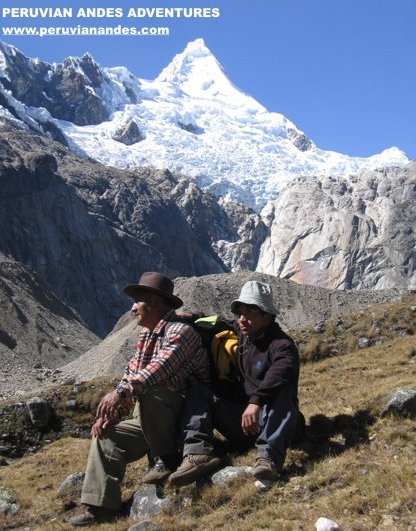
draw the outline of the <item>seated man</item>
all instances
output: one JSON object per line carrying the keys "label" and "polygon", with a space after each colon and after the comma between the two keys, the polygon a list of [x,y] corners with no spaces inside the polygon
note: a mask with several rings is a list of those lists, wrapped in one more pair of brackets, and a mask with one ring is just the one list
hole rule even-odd
{"label": "seated man", "polygon": [[184,411],[184,458],[181,465],[169,478],[169,484],[179,487],[190,483],[221,465],[221,460],[214,455],[213,432],[214,427],[237,448],[248,448],[254,441],[256,448],[256,461],[253,474],[257,480],[276,480],[283,466],[287,449],[294,435],[299,417],[298,402],[299,354],[293,341],[275,321],[276,310],[273,305],[272,293],[269,284],[249,280],[243,287],[239,298],[232,302],[231,310],[237,317],[235,327],[239,337],[239,363],[247,396],[244,403],[228,400],[207,387],[194,387],[189,390]]}
{"label": "seated man", "polygon": [[[126,286],[123,291],[135,300],[132,309],[138,324],[145,329],[139,337],[136,355],[132,358],[118,387],[103,397],[98,405],[96,420],[91,430],[92,438],[81,499],[88,508],[83,514],[72,518],[67,522],[74,526],[81,526],[113,520],[121,509],[121,495],[120,486],[127,464],[150,453],[157,465],[142,479],[149,483],[159,483],[164,481],[181,460],[178,453],[180,435],[178,429],[181,417],[185,390],[198,382],[209,383],[209,368],[207,355],[202,346],[200,337],[191,326],[178,321],[174,310],[182,305],[181,299],[174,295],[172,281],[159,273],[148,272],[143,274],[137,284]],[[128,408],[135,400],[138,404],[136,418],[119,422],[119,413]]]}

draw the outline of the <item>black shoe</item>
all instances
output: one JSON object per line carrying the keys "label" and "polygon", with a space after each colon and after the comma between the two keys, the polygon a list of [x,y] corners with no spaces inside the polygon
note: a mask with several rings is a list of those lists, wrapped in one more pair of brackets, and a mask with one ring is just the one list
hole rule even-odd
{"label": "black shoe", "polygon": [[75,527],[79,527],[92,525],[96,523],[104,523],[113,521],[119,514],[119,512],[114,510],[109,509],[102,507],[92,506],[88,506],[85,512],[79,515],[74,516],[67,520],[67,523]]}

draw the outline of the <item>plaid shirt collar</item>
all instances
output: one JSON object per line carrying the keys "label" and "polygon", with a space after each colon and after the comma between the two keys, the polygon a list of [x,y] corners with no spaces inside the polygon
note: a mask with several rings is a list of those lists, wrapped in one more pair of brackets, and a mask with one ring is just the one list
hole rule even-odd
{"label": "plaid shirt collar", "polygon": [[172,321],[176,316],[175,310],[172,309],[167,312],[160,320],[155,327],[152,332],[149,330],[144,331],[143,333],[145,337],[149,337],[162,335],[162,332],[167,323]]}

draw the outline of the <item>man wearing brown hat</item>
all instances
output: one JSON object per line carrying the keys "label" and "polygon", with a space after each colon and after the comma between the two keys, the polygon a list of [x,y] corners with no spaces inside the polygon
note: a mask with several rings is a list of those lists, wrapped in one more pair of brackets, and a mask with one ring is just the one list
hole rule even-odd
{"label": "man wearing brown hat", "polygon": [[[182,300],[173,294],[173,281],[156,272],[145,272],[138,283],[126,286],[123,291],[134,300],[132,310],[138,324],[145,329],[140,335],[135,356],[131,359],[117,388],[103,397],[98,406],[96,420],[91,430],[92,440],[81,498],[81,502],[87,506],[86,512],[67,521],[74,526],[84,526],[99,522],[109,521],[117,516],[121,508],[121,498],[120,483],[124,476],[126,465],[150,453],[156,465],[142,478],[145,483],[161,484],[179,464],[178,445],[179,436],[177,429],[180,422],[185,390],[196,383],[209,383],[209,372],[207,355],[202,346],[200,337],[191,326],[179,321],[174,311],[183,305]],[[135,401],[136,403],[134,419],[119,422],[120,413],[128,408]]]}

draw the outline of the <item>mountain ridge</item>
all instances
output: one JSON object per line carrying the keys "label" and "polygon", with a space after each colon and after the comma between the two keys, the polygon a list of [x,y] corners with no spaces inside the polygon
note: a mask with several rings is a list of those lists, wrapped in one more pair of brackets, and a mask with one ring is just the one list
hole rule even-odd
{"label": "mountain ridge", "polygon": [[[402,166],[407,159],[396,147],[368,159],[354,159],[321,149],[284,116],[269,111],[236,88],[201,39],[188,44],[154,81],[139,79],[122,67],[104,69],[88,54],[51,65],[26,58],[16,48],[0,44],[0,112],[3,124],[2,147],[6,163],[2,167],[5,232],[1,249],[36,271],[74,306],[93,329],[102,336],[114,322],[122,304],[118,294],[124,277],[148,268],[158,269],[171,276],[201,275],[246,269],[330,288],[413,288],[416,280],[414,253],[415,163]],[[98,317],[91,301],[79,302],[79,282],[89,289],[78,264],[92,270],[94,297],[98,296],[100,283],[111,284],[113,307],[104,309],[105,317]],[[28,221],[20,216],[22,200],[14,187],[30,190],[34,202],[25,206],[38,226],[33,253],[25,243],[20,226],[26,227]],[[60,213],[50,192],[59,190]],[[80,260],[68,268],[65,255]],[[394,162],[398,166],[367,169]],[[77,244],[77,235],[82,233],[82,245]],[[366,171],[351,173],[361,165]],[[69,275],[65,280],[60,273],[61,268]],[[74,123],[63,118],[72,115]],[[243,205],[231,201],[238,197]]]}
{"label": "mountain ridge", "polygon": [[[153,81],[138,78],[122,67],[101,68],[89,54],[80,59],[68,58],[61,64],[52,65],[27,59],[14,48],[10,47],[0,63],[0,97],[9,110],[29,127],[34,127],[69,145],[72,150],[112,166],[124,167],[151,166],[186,174],[194,179],[199,186],[227,199],[233,199],[259,211],[297,176],[333,176],[353,174],[383,166],[405,165],[409,159],[397,148],[390,148],[368,158],[352,157],[320,149],[287,118],[280,114],[268,111],[260,104],[234,86],[201,38],[189,44]],[[17,84],[12,82],[19,74],[17,67],[26,68],[23,77],[42,89],[34,100],[29,98],[32,89],[18,90]]]}

